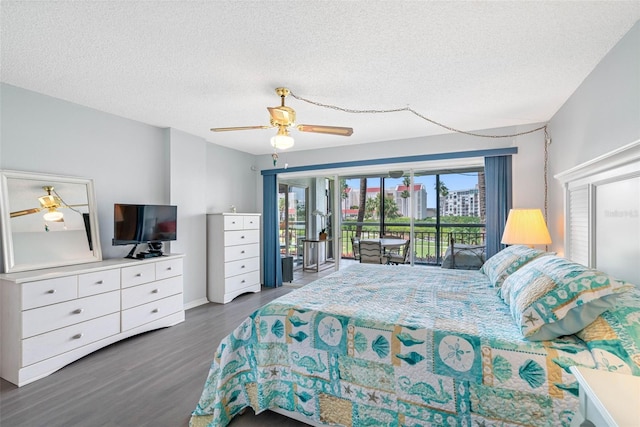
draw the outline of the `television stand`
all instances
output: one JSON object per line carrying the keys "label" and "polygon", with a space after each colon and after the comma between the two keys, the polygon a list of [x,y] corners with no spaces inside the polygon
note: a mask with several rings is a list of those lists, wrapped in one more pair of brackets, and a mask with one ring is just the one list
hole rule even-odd
{"label": "television stand", "polygon": [[125,257],[126,258],[136,259],[135,258],[134,253],[136,249],[138,244],[134,244],[133,248],[130,251]]}
{"label": "television stand", "polygon": [[164,254],[160,251],[150,251],[146,252],[140,252],[134,256],[138,259],[144,259],[163,256],[162,255]]}

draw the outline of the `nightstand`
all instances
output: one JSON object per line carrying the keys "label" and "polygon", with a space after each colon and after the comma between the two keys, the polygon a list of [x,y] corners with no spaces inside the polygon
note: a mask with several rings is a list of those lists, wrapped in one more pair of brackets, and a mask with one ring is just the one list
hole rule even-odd
{"label": "nightstand", "polygon": [[579,383],[579,389],[580,409],[572,421],[571,427],[585,427],[589,426],[604,427],[634,427],[640,425],[640,377],[615,373],[604,371],[573,366],[570,370]]}

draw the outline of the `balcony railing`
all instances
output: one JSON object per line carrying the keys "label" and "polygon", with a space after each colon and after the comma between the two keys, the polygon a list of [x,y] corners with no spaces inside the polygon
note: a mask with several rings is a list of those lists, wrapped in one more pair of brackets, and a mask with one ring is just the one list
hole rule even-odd
{"label": "balcony railing", "polygon": [[[414,263],[421,264],[439,265],[453,237],[455,244],[485,245],[485,224],[450,224],[441,223],[439,234],[433,223],[414,223]],[[281,254],[286,254],[286,240],[289,244],[289,255],[294,257],[296,265],[301,264],[303,247],[302,241],[305,237],[304,223],[290,223],[287,240],[285,237],[285,230],[281,228],[280,233]],[[342,223],[342,246],[341,257],[347,259],[354,259],[352,243],[352,237],[356,237],[356,230],[358,223],[346,221]],[[406,239],[410,238],[410,223],[389,223],[384,225],[383,235]],[[380,237],[379,224],[361,223],[362,229],[360,236],[361,239]]]}
{"label": "balcony railing", "polygon": [[[423,224],[414,223],[414,240],[413,247],[414,262],[420,264],[439,265],[452,239],[458,244],[485,245],[485,224],[440,224],[440,232],[438,233],[434,224],[430,223]],[[356,236],[357,222],[342,222],[342,258],[354,258],[351,238]],[[384,225],[383,236],[392,236],[405,239],[410,239],[409,224],[402,224],[394,223]],[[381,237],[378,225],[362,223],[361,239]]]}

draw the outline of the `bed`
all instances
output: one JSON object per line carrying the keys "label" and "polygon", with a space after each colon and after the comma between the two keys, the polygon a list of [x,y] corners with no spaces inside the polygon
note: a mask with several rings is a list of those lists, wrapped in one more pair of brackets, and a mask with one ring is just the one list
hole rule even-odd
{"label": "bed", "polygon": [[[610,278],[594,277],[592,269],[582,273],[568,272],[565,260],[541,251],[513,247],[498,254],[479,271],[421,267],[355,264],[274,300],[252,314],[218,345],[205,386],[190,422],[191,427],[228,425],[232,418],[250,406],[256,413],[272,409],[313,425],[376,426],[568,426],[578,409],[577,384],[568,367],[575,365],[640,375],[640,332],[636,324],[640,318],[640,292],[633,285]],[[527,294],[535,281],[538,291],[557,276],[547,277],[545,269],[552,269],[569,283],[577,276],[593,278],[594,286],[578,298],[568,297],[590,325],[549,340],[546,334],[558,333],[557,326],[576,329],[574,309],[549,307],[551,292],[536,300]],[[536,319],[544,325],[536,326],[530,315],[534,299],[538,308],[545,304],[547,319]],[[551,323],[552,331],[541,330]]]}

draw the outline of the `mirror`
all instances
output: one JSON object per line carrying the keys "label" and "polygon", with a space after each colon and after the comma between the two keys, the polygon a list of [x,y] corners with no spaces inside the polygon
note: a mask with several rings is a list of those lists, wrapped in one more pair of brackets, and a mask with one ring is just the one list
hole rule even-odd
{"label": "mirror", "polygon": [[100,261],[102,257],[98,230],[97,213],[92,181],[88,179],[11,171],[1,171],[2,192],[0,199],[0,210],[2,229],[2,241],[4,268],[5,273]]}

